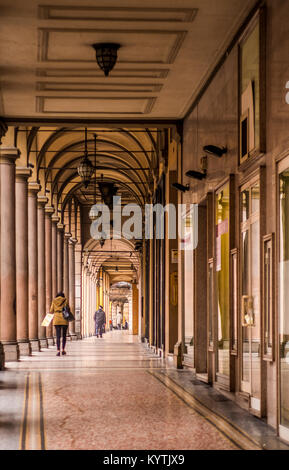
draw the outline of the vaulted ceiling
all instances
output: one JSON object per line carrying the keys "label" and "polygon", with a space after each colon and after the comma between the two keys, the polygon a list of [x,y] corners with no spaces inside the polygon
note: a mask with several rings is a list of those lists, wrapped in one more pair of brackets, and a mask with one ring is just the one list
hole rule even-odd
{"label": "vaulted ceiling", "polygon": [[[26,118],[127,119],[178,119],[183,117],[197,93],[237,29],[256,0],[161,0],[97,0],[51,0],[47,1],[25,0],[0,0],[1,25],[0,38],[0,78],[1,82],[0,115],[14,119]],[[92,44],[97,42],[116,42],[120,44],[118,62],[109,77],[105,77],[96,62]]]}

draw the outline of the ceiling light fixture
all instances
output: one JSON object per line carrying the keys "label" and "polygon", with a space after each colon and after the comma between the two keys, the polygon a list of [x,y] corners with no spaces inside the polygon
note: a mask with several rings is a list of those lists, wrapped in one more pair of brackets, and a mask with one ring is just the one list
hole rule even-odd
{"label": "ceiling light fixture", "polygon": [[100,181],[102,182],[98,182],[99,191],[100,191],[102,198],[103,202],[112,210],[113,206],[113,198],[117,193],[118,189],[113,182],[108,182]]}
{"label": "ceiling light fixture", "polygon": [[172,183],[172,185],[171,186],[176,189],[182,192],[184,192],[188,191],[190,187],[189,188],[189,184],[185,185],[183,185],[179,183]]}
{"label": "ceiling light fixture", "polygon": [[207,175],[207,156],[205,156],[201,158],[200,162],[200,166],[202,171],[190,170],[186,172],[186,176],[194,179],[201,180],[205,179]]}
{"label": "ceiling light fixture", "polygon": [[193,170],[190,170],[186,172],[186,176],[191,178],[201,180],[205,179],[207,174],[206,170],[205,170],[202,172],[197,171]]}
{"label": "ceiling light fixture", "polygon": [[88,187],[89,183],[94,172],[94,168],[91,162],[88,158],[87,143],[87,128],[85,128],[85,145],[84,156],[79,165],[77,169],[77,171],[86,189]]}
{"label": "ceiling light fixture", "polygon": [[220,158],[226,153],[227,153],[227,148],[225,147],[221,147],[223,148],[213,145],[206,145],[208,146],[204,146],[203,149],[207,154]]}
{"label": "ceiling light fixture", "polygon": [[97,43],[92,45],[92,46],[95,50],[96,54],[96,59],[99,66],[104,72],[105,76],[108,76],[110,71],[112,70],[116,63],[117,59],[117,52],[120,47],[120,45],[115,43]]}

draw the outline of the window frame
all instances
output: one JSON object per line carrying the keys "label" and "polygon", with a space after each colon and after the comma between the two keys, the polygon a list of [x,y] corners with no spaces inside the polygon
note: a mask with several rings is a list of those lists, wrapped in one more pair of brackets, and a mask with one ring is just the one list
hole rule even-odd
{"label": "window frame", "polygon": [[[239,166],[245,164],[254,157],[259,156],[266,152],[266,6],[260,7],[240,38],[238,44],[238,122],[239,144],[238,154]],[[241,113],[241,100],[242,96],[241,89],[242,64],[241,57],[241,50],[242,46],[246,41],[258,23],[259,23],[259,124],[260,128],[259,133],[259,145],[255,146],[250,152],[249,148],[246,155],[242,157],[241,152],[241,137],[242,139],[241,126],[242,122],[246,116],[246,112]]]}
{"label": "window frame", "polygon": [[[262,340],[262,352],[263,360],[273,362],[275,359],[275,353],[274,355],[275,347],[275,232],[267,235],[263,236],[262,245],[262,252],[263,272],[262,276],[263,304],[263,317]],[[266,316],[267,312],[266,305],[266,294],[267,288],[266,277],[266,269],[265,248],[266,244],[271,244],[270,257],[270,273],[269,300],[270,304],[269,323],[269,328],[266,332]],[[266,333],[268,333],[268,338],[270,338],[271,342],[270,350],[266,350]]]}

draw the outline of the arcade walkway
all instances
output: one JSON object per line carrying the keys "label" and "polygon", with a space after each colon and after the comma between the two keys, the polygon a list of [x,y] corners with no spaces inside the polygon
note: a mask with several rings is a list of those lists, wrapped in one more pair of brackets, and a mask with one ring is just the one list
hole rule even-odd
{"label": "arcade walkway", "polygon": [[234,444],[210,423],[186,404],[150,373],[164,368],[163,360],[155,356],[127,332],[114,331],[106,334],[103,339],[90,338],[80,341],[72,341],[67,344],[68,355],[60,358],[55,356],[55,348],[53,347],[16,362],[9,363],[7,369],[1,373],[0,382],[1,393],[0,398],[1,415],[0,432],[0,449],[176,449],[235,449]]}

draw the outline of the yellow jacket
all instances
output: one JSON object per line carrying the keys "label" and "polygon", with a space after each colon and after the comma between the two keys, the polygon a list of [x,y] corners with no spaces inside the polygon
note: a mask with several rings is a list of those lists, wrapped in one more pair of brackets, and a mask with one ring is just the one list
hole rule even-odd
{"label": "yellow jacket", "polygon": [[53,324],[54,326],[61,325],[68,325],[68,321],[63,318],[62,311],[63,307],[67,306],[68,304],[67,300],[65,297],[59,296],[54,298],[51,305],[50,310],[51,313],[54,313]]}

